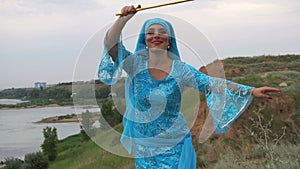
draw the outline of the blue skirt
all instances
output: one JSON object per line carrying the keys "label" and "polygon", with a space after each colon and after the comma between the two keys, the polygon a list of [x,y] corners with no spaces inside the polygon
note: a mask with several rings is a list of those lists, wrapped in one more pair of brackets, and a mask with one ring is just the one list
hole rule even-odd
{"label": "blue skirt", "polygon": [[152,148],[150,147],[146,144],[139,144],[135,143],[134,148],[135,146],[135,153],[139,153],[139,151],[147,151],[151,153],[151,151],[155,152],[162,152],[162,153],[147,157],[140,158],[136,158],[136,169],[196,169],[196,154],[194,148],[192,144],[192,140],[191,136],[184,138],[184,140],[178,144],[174,146],[171,147],[167,146],[157,146]]}

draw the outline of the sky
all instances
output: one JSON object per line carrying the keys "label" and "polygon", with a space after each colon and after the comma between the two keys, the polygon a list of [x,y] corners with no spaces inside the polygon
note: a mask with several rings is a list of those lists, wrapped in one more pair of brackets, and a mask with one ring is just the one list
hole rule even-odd
{"label": "sky", "polygon": [[[33,87],[34,82],[47,82],[47,84],[54,84],[73,81],[75,69],[82,51],[88,41],[97,32],[118,18],[114,15],[125,5],[139,5],[146,6],[169,2],[171,0],[116,0],[110,1],[102,0],[0,0],[0,89],[12,88]],[[218,54],[219,58],[242,56],[300,54],[300,0],[196,0],[195,1],[138,12],[136,15],[156,13],[170,15],[186,21],[203,33],[214,47]]]}

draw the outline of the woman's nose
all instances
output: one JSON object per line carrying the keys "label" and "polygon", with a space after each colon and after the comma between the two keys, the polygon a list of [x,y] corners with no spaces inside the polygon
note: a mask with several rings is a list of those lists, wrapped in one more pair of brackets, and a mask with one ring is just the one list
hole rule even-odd
{"label": "woman's nose", "polygon": [[155,31],[153,35],[155,37],[161,37],[159,36],[164,35],[158,31]]}
{"label": "woman's nose", "polygon": [[159,38],[160,35],[162,35],[157,32],[156,32],[153,34],[154,38]]}

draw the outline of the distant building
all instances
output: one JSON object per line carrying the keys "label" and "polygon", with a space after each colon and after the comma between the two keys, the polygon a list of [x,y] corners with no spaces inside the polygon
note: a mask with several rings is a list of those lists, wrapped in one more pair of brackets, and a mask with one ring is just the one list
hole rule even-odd
{"label": "distant building", "polygon": [[42,89],[46,88],[46,82],[35,82],[34,85],[34,87],[38,89]]}

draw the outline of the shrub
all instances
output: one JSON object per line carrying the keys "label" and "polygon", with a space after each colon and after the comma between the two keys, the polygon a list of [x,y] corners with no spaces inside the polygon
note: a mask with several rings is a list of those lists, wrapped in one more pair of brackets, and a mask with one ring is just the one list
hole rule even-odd
{"label": "shrub", "polygon": [[47,169],[48,165],[48,160],[46,156],[44,156],[42,152],[36,152],[34,153],[30,153],[25,155],[25,162],[22,169]]}
{"label": "shrub", "polygon": [[272,149],[274,152],[274,157],[273,155],[274,161],[268,160],[268,162],[271,162],[267,165],[276,168],[288,168],[286,167],[293,169],[299,168],[300,164],[299,154],[300,150],[300,146],[296,144],[287,143],[276,146],[277,145],[272,145]]}
{"label": "shrub", "polygon": [[236,151],[228,150],[227,153],[222,153],[220,159],[215,166],[215,169],[224,169],[222,168],[239,169],[241,168],[246,169],[251,169],[256,168],[260,169],[269,168],[275,169],[276,168],[287,168],[294,169],[299,168],[300,164],[299,154],[300,148],[300,146],[296,144],[287,143],[278,145],[274,144],[270,145],[270,149],[269,151],[272,151],[272,156],[270,156],[270,152],[264,149],[259,146],[261,145],[257,145],[256,150],[259,150],[259,152],[254,151],[252,156],[257,158],[251,160],[247,159],[246,159],[244,155]]}
{"label": "shrub", "polygon": [[232,169],[236,169],[247,168],[246,165],[245,161],[246,161],[244,156],[241,154],[235,151],[229,150],[227,150],[227,153],[222,153],[220,158],[222,159],[220,160],[219,160],[215,166],[215,169],[228,169],[228,168]]}
{"label": "shrub", "polygon": [[106,99],[102,101],[101,107],[101,111],[102,115],[105,119],[109,125],[113,127],[121,122],[122,122],[122,116],[118,111],[116,108],[112,99]]}
{"label": "shrub", "polygon": [[23,163],[22,162],[20,159],[15,158],[11,157],[13,158],[9,158],[5,159],[5,167],[3,168],[8,169],[21,169]]}

